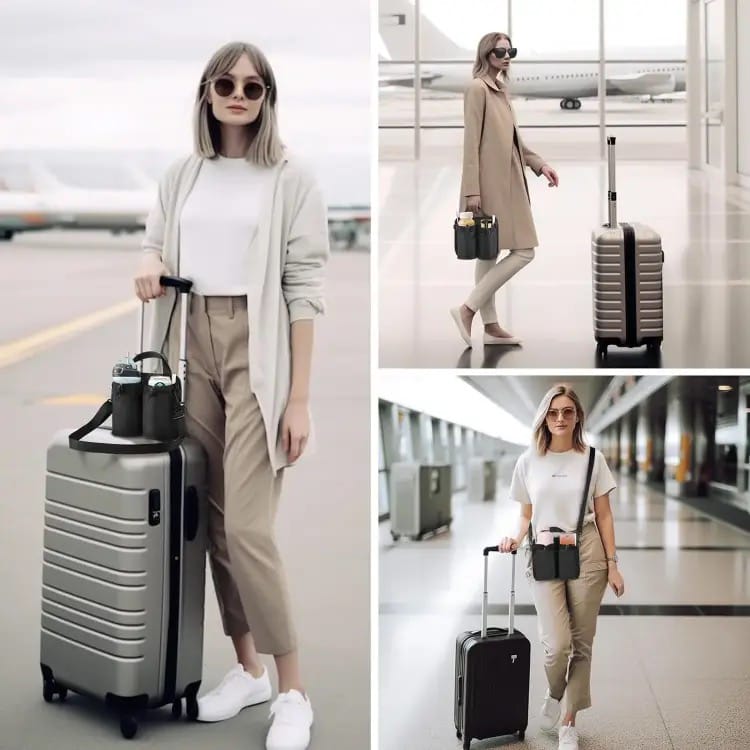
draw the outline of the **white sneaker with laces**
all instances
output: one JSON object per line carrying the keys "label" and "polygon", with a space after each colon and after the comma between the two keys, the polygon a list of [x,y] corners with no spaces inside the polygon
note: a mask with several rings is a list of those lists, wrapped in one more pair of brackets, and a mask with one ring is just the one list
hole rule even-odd
{"label": "white sneaker with laces", "polygon": [[309,699],[296,690],[291,690],[280,694],[271,706],[269,718],[273,718],[273,722],[269,730],[266,741],[266,750],[306,750],[310,742],[310,731],[313,721],[313,710]]}
{"label": "white sneaker with laces", "polygon": [[208,693],[198,699],[198,720],[204,722],[213,722],[225,720],[234,717],[244,708],[268,701],[273,695],[267,668],[259,678],[255,678],[240,664],[238,664],[227,673],[218,686]]}
{"label": "white sneaker with laces", "polygon": [[561,712],[561,702],[551,697],[548,690],[540,713],[540,726],[543,731],[548,732],[553,731],[559,720]]}
{"label": "white sneaker with laces", "polygon": [[579,750],[578,737],[578,733],[575,726],[567,725],[562,725],[559,730],[559,743],[558,750]]}

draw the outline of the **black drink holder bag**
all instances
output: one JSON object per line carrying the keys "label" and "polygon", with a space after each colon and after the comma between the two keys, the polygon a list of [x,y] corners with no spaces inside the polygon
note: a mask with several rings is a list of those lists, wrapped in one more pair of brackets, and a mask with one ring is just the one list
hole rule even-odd
{"label": "black drink holder bag", "polygon": [[531,541],[532,569],[534,579],[538,581],[578,579],[580,572],[580,547],[583,524],[595,458],[595,449],[590,446],[587,472],[576,532],[576,545],[561,545],[557,535],[554,539],[554,543],[550,545],[537,544],[530,523],[529,530]]}

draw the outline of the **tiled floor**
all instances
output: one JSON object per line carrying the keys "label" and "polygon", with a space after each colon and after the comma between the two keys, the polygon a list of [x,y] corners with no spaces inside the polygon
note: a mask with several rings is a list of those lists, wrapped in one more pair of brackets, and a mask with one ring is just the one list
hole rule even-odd
{"label": "tiled floor", "polygon": [[[540,243],[534,260],[496,295],[500,322],[523,340],[523,347],[465,347],[447,311],[464,301],[473,283],[473,262],[457,261],[453,251],[452,224],[458,202],[460,175],[460,130],[452,147],[426,151],[421,161],[381,161],[380,169],[379,307],[380,365],[387,367],[557,368],[562,367],[750,367],[750,338],[740,321],[750,318],[750,191],[723,185],[679,160],[619,161],[617,171],[619,219],[642,222],[655,228],[662,236],[664,252],[664,342],[660,356],[646,355],[645,350],[610,349],[608,360],[596,361],[592,322],[590,243],[592,230],[606,221],[606,162],[570,159],[551,160],[560,175],[560,186],[554,190],[528,172],[532,205]],[[478,315],[474,327],[475,339],[481,335]]]}
{"label": "tiled floor", "polygon": [[[604,750],[640,747],[656,750],[697,750],[708,747],[725,750],[746,747],[750,733],[750,605],[750,535],[714,521],[629,479],[619,478],[621,488],[613,500],[616,535],[627,591],[620,600],[608,589],[603,601],[608,614],[600,614],[594,646],[592,677],[593,707],[578,716],[582,750]],[[380,527],[380,750],[447,750],[461,747],[453,726],[455,636],[461,631],[479,628],[482,574],[481,549],[512,529],[519,508],[505,499],[508,486],[500,482],[497,502],[469,504],[462,492],[454,495],[454,520],[451,532],[420,542],[392,542],[387,521]],[[475,750],[504,747],[557,748],[556,739],[539,732],[537,712],[547,686],[529,586],[519,566],[516,578],[516,603],[529,614],[516,615],[516,625],[531,641],[530,721],[524,746],[512,737],[473,743]],[[511,563],[508,557],[494,555],[490,561],[490,625],[506,626]],[[692,607],[690,616],[667,616],[672,605],[742,605],[743,616],[699,616]],[[655,605],[650,616],[635,614],[638,604]]]}

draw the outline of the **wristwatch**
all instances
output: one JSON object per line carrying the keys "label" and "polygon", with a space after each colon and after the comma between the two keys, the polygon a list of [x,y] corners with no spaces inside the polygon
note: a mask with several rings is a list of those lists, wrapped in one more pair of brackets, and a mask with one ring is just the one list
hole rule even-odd
{"label": "wristwatch", "polygon": [[617,553],[613,553],[615,554],[611,557],[606,557],[607,562],[613,562],[617,564],[619,560]]}

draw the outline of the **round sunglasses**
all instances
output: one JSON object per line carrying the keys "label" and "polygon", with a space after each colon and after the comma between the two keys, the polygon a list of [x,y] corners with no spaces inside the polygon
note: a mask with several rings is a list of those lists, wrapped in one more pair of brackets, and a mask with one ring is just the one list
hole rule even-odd
{"label": "round sunglasses", "polygon": [[502,47],[498,47],[491,50],[491,52],[495,57],[499,59],[503,59],[507,53],[508,57],[512,59],[516,57],[518,52],[517,48],[513,47],[508,48]]}
{"label": "round sunglasses", "polygon": [[[236,87],[235,80],[229,76],[222,76],[212,81],[213,88],[216,94],[223,98],[231,96],[234,92]],[[255,81],[247,81],[242,84],[242,92],[247,99],[255,101],[261,98],[266,90],[270,90],[271,86]]]}

